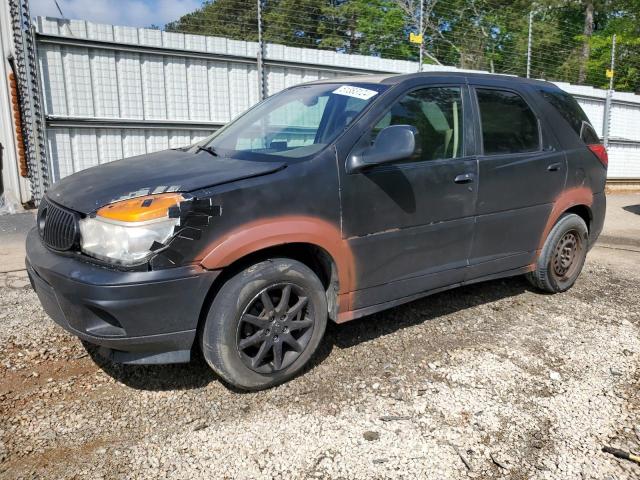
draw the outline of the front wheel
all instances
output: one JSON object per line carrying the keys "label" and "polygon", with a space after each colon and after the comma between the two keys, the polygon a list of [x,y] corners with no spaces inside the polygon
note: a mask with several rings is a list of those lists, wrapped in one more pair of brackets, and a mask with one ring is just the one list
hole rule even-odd
{"label": "front wheel", "polygon": [[536,287],[544,291],[553,293],[566,291],[573,286],[581,271],[585,261],[588,248],[588,229],[583,219],[574,214],[564,214],[553,227],[546,240],[536,264],[536,269],[527,275],[528,280]]}
{"label": "front wheel", "polygon": [[210,308],[201,336],[201,344],[203,355],[210,366],[224,380],[235,387],[247,390],[257,390],[271,387],[289,380],[299,372],[314,354],[324,334],[327,320],[327,301],[323,286],[314,272],[302,263],[287,258],[277,258],[258,263],[234,275],[221,287]]}

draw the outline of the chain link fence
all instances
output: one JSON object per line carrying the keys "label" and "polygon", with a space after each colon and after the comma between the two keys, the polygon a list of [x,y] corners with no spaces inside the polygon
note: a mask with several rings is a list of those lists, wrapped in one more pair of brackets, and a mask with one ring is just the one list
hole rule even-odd
{"label": "chain link fence", "polygon": [[[247,1],[217,0],[165,26],[166,31],[218,36],[240,40],[276,43],[289,46],[337,51],[342,53],[379,56],[385,58],[418,61],[421,56],[425,65],[437,65],[546,79],[603,88],[610,87],[607,72],[610,68],[613,37],[618,34],[618,69],[613,86],[620,91],[640,92],[640,42],[635,28],[628,23],[636,23],[635,12],[630,11],[627,16],[619,9],[609,14],[606,22],[593,11],[593,2],[550,2],[470,0],[341,0],[251,0]],[[595,21],[605,24],[602,30],[594,31]]]}

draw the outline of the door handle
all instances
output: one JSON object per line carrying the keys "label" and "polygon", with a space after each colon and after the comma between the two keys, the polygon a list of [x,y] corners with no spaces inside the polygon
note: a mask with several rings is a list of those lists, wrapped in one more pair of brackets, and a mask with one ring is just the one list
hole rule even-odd
{"label": "door handle", "polygon": [[474,180],[474,175],[470,173],[464,173],[466,174],[461,174],[455,177],[454,182],[458,184],[463,184],[472,183]]}
{"label": "door handle", "polygon": [[548,165],[547,170],[551,172],[554,172],[559,170],[561,166],[561,163],[555,163]]}

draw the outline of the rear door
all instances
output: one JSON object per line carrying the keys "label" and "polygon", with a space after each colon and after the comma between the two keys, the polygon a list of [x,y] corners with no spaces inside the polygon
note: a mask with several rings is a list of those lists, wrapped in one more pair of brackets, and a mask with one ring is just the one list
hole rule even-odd
{"label": "rear door", "polygon": [[393,300],[462,281],[471,245],[474,222],[477,164],[475,157],[468,147],[467,140],[472,144],[473,131],[465,131],[465,125],[472,125],[467,88],[460,84],[414,86],[405,91],[386,107],[372,112],[363,119],[365,127],[353,150],[370,144],[385,126],[402,124],[415,126],[418,130],[421,153],[418,157],[390,164],[377,166],[355,173],[347,173],[344,169],[345,155],[340,155],[343,232],[356,260],[357,290],[352,307],[356,309]]}
{"label": "rear door", "polygon": [[477,84],[472,87],[480,152],[478,159],[480,184],[478,194],[476,224],[467,280],[522,267],[532,262],[553,203],[564,187],[567,170],[566,160],[553,135],[546,127],[539,110],[525,89],[515,89],[507,82],[498,82],[487,85]]}

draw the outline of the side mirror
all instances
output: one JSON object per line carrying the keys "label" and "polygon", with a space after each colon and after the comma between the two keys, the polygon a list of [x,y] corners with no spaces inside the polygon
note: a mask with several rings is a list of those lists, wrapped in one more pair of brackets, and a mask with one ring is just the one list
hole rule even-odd
{"label": "side mirror", "polygon": [[348,173],[356,172],[375,165],[390,163],[412,157],[416,153],[418,142],[418,132],[415,127],[408,125],[392,125],[381,130],[374,142],[371,146],[351,154],[347,160],[346,168]]}

